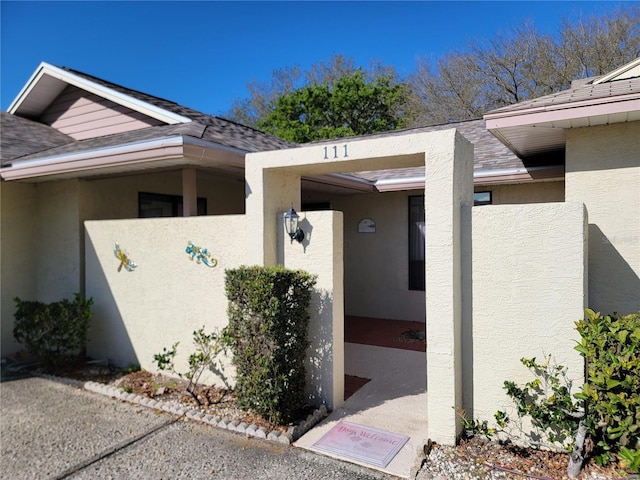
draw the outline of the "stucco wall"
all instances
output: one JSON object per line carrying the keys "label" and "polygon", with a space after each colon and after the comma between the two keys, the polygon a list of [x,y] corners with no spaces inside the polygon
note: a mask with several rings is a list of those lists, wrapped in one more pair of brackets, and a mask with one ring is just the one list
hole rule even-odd
{"label": "stucco wall", "polygon": [[308,386],[310,402],[315,405],[325,402],[329,408],[337,408],[343,403],[344,395],[344,309],[343,286],[343,220],[341,212],[326,211],[301,213],[301,220],[299,224],[305,233],[305,238],[302,243],[292,242],[284,233],[284,226],[279,228],[279,243],[283,243],[284,266],[291,269],[300,269],[317,275],[317,282],[312,297],[309,337],[311,342],[307,367]]}
{"label": "stucco wall", "polygon": [[82,211],[85,207],[82,186],[78,180],[68,180],[37,184],[37,233],[39,242],[36,250],[37,264],[37,300],[48,303],[67,298],[72,298],[74,293],[83,293],[82,249],[81,251],[82,232],[81,227]]}
{"label": "stucco wall", "polygon": [[[333,208],[344,212],[345,311],[349,315],[400,320],[424,321],[425,317],[424,291],[409,291],[408,254],[408,196],[412,193],[404,192],[365,194],[337,197],[331,202]],[[358,223],[365,218],[373,219],[376,223],[376,233],[358,233]],[[422,195],[423,191],[416,191],[414,195]]]}
{"label": "stucco wall", "polygon": [[546,182],[490,185],[482,186],[476,186],[475,191],[492,191],[492,203],[496,205],[505,204],[539,203],[558,202],[563,202],[565,197],[564,190],[564,181],[550,181]]}
{"label": "stucco wall", "polygon": [[[93,198],[90,219],[105,219],[138,218],[138,192],[160,193],[171,195],[182,195],[182,174],[178,171],[85,181],[87,186]],[[244,183],[243,179],[223,178],[217,178],[205,173],[197,172],[197,196],[207,198],[207,214],[242,214],[244,210]]]}
{"label": "stucco wall", "polygon": [[[423,190],[381,193],[362,193],[350,195],[334,195],[315,192],[302,192],[304,202],[328,202],[332,209],[344,212],[345,288],[345,311],[347,315],[404,320],[425,321],[424,292],[408,290],[408,196],[413,195],[424,195]],[[476,187],[476,191],[492,191],[493,204],[508,204],[554,202],[564,202],[564,181],[553,181]],[[364,218],[372,218],[376,223],[376,233],[358,233],[358,222]]]}
{"label": "stucco wall", "polygon": [[589,291],[590,307],[605,313],[617,312],[623,314],[640,311],[640,121],[603,126],[567,130],[566,169],[566,200],[574,202],[582,202],[586,205],[589,215]]}
{"label": "stucco wall", "polygon": [[22,348],[14,339],[13,332],[15,305],[13,299],[17,296],[24,300],[35,300],[37,295],[36,258],[38,234],[36,228],[37,202],[36,185],[15,183],[0,182],[0,235],[2,239],[0,243],[0,299],[1,303],[0,318],[1,329],[0,333],[1,343],[0,355],[5,356],[11,355]]}
{"label": "stucco wall", "polygon": [[[117,365],[138,364],[143,368],[156,371],[152,356],[179,340],[179,356],[176,365],[179,371],[186,371],[188,353],[193,353],[192,332],[204,326],[205,331],[225,327],[227,302],[224,290],[224,271],[245,263],[246,256],[244,239],[246,234],[244,216],[203,216],[199,217],[100,221],[86,221],[86,294],[94,298],[93,317],[91,323],[88,353],[95,358],[108,358]],[[207,248],[219,262],[215,269],[192,261],[185,250],[189,241],[200,247]],[[119,263],[113,252],[116,241],[138,266],[133,272],[117,271]]]}
{"label": "stucco wall", "polygon": [[463,405],[468,414],[475,418],[491,420],[497,410],[507,410],[511,419],[517,419],[512,403],[503,390],[503,382],[510,379],[521,385],[534,378],[519,361],[521,357],[542,359],[550,353],[554,361],[567,367],[569,377],[575,379],[579,385],[583,376],[583,360],[573,348],[579,336],[573,323],[582,318],[587,296],[585,281],[586,269],[586,212],[583,205],[570,203],[472,207],[472,218],[472,247],[470,251],[472,268],[471,276],[463,276],[463,291],[471,290],[472,298],[466,296],[463,329]]}

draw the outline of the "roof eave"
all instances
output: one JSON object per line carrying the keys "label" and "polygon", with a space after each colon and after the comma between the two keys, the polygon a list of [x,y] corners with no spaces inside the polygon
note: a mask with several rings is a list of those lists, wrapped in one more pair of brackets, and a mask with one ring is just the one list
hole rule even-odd
{"label": "roof eave", "polygon": [[208,142],[200,141],[187,136],[178,135],[169,137],[98,149],[89,150],[84,152],[70,153],[23,160],[18,159],[0,169],[0,178],[6,181],[23,180],[39,181],[60,178],[82,177],[109,174],[124,174],[138,171],[172,167],[225,165],[239,167],[244,167],[244,151]]}

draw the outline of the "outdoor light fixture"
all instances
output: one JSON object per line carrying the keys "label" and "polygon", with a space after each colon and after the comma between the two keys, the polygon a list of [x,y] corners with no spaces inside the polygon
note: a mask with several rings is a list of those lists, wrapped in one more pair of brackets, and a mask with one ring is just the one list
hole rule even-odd
{"label": "outdoor light fixture", "polygon": [[294,239],[300,243],[303,241],[305,235],[301,228],[298,227],[298,222],[299,216],[294,209],[292,205],[289,211],[284,213],[284,223],[286,231],[290,237],[292,243]]}

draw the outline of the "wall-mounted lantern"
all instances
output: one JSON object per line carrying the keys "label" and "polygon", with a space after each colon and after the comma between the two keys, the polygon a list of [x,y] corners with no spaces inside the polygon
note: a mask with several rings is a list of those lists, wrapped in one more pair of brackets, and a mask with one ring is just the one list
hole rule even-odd
{"label": "wall-mounted lantern", "polygon": [[302,229],[298,225],[299,216],[294,209],[292,205],[289,211],[284,213],[284,223],[286,231],[290,237],[292,243],[294,239],[300,243],[303,241],[305,235]]}

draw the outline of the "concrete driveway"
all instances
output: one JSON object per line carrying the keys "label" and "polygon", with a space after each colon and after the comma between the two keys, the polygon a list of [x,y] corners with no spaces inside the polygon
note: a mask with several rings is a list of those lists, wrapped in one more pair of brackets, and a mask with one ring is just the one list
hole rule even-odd
{"label": "concrete driveway", "polygon": [[246,437],[206,425],[184,420],[170,414],[120,401],[46,379],[29,377],[10,379],[4,378],[0,386],[0,479],[81,479],[110,478],[143,480],[148,479],[248,479],[390,479],[394,477],[275,442]]}

